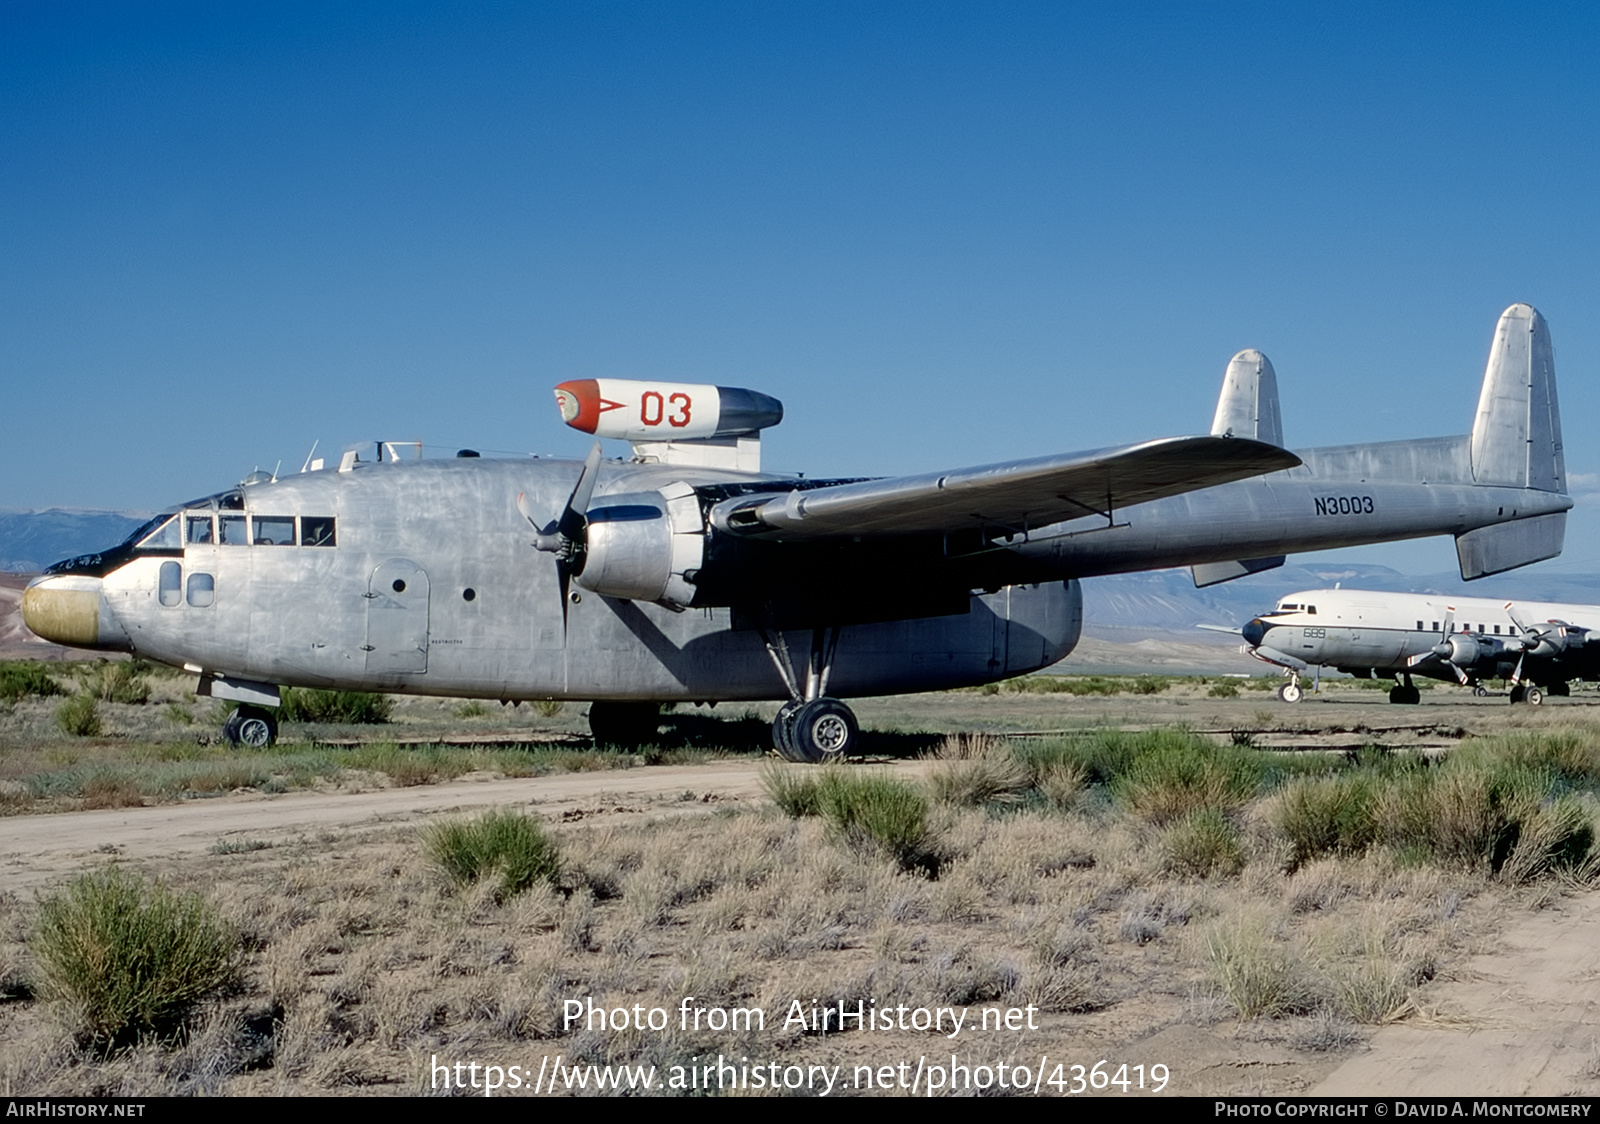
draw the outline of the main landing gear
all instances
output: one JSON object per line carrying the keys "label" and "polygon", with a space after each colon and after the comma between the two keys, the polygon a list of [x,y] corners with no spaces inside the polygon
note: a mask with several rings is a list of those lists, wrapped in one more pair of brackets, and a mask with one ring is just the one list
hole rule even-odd
{"label": "main landing gear", "polygon": [[1544,700],[1544,693],[1542,689],[1535,685],[1530,684],[1525,686],[1521,685],[1513,686],[1509,693],[1509,700],[1512,704],[1523,703],[1533,706],[1541,705]]}
{"label": "main landing gear", "polygon": [[813,629],[809,657],[803,686],[795,673],[788,646],[781,632],[763,630],[761,634],[770,656],[791,697],[780,709],[773,723],[773,743],[780,755],[791,761],[813,763],[843,758],[854,749],[859,733],[858,723],[851,709],[838,699],[825,696],[837,645],[839,628]]}
{"label": "main landing gear", "polygon": [[1415,705],[1420,703],[1420,689],[1414,685],[1409,674],[1404,674],[1402,683],[1397,683],[1389,692],[1389,700],[1392,704],[1409,705]]}
{"label": "main landing gear", "polygon": [[278,732],[278,725],[275,713],[265,708],[244,703],[231,713],[224,723],[223,733],[233,748],[265,749],[275,744]]}
{"label": "main landing gear", "polygon": [[588,722],[597,748],[632,750],[644,745],[656,742],[661,722],[661,705],[653,702],[599,700],[592,703],[588,715]]}

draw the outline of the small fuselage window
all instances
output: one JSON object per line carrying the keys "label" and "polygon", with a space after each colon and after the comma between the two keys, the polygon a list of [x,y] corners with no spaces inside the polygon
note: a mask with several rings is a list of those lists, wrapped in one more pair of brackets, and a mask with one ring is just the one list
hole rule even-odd
{"label": "small fuselage window", "polygon": [[296,541],[295,530],[295,519],[291,516],[252,516],[254,545],[294,546]]}
{"label": "small fuselage window", "polygon": [[307,546],[332,547],[336,545],[335,522],[334,517],[319,517],[301,516],[301,544]]}

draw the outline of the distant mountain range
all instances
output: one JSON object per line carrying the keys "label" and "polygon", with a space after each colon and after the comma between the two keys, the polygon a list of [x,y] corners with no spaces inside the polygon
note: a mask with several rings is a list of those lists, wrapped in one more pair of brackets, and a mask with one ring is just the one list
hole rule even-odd
{"label": "distant mountain range", "polygon": [[[1337,582],[1349,588],[1591,604],[1600,604],[1600,575],[1562,573],[1535,567],[1464,584],[1455,571],[1415,576],[1377,565],[1329,561],[1310,564],[1293,564],[1205,589],[1196,589],[1187,568],[1085,579],[1085,632],[1100,639],[1131,642],[1159,634],[1180,634],[1193,643],[1238,643],[1220,635],[1198,631],[1196,625],[1209,624],[1238,628],[1289,592],[1330,587]],[[35,511],[0,511],[0,571],[30,574],[65,558],[101,550],[124,540],[151,513],[52,509]]]}
{"label": "distant mountain range", "polygon": [[22,511],[0,511],[0,571],[19,573],[38,572],[57,561],[101,550],[121,542],[154,513],[46,509]]}

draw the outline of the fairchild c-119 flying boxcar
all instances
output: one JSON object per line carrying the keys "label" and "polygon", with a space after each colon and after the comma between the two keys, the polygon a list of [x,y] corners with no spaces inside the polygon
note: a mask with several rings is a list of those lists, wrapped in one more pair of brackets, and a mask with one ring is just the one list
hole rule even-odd
{"label": "fairchild c-119 flying boxcar", "polygon": [[1500,318],[1470,435],[1284,452],[1274,369],[1260,352],[1243,351],[1229,363],[1211,434],[889,479],[805,480],[761,471],[758,434],[782,418],[779,402],[751,390],[605,379],[563,383],[556,392],[564,421],[598,437],[632,442],[630,459],[602,461],[599,441],[586,462],[482,458],[343,460],[284,478],[258,478],[156,517],[117,548],[55,564],[24,593],[25,622],[43,638],[74,646],[125,651],[199,672],[200,692],[239,703],[226,728],[233,741],[269,743],[281,685],[489,698],[588,700],[596,740],[624,745],[653,738],[661,701],[782,700],[773,741],[787,758],[814,761],[850,751],[858,729],[844,698],[986,683],[1048,666],[1072,651],[1081,627],[1080,577],[1187,564],[1202,586],[1282,564],[1285,553],[1432,535],[1454,535],[1464,578],[1501,571],[1560,553],[1568,508],[1549,330],[1534,308],[1516,304]]}

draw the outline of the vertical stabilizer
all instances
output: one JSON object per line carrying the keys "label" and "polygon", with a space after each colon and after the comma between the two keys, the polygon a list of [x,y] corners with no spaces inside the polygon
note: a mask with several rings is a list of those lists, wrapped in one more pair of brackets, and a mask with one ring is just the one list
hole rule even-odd
{"label": "vertical stabilizer", "polygon": [[[1253,439],[1283,447],[1281,418],[1275,372],[1269,360],[1259,350],[1247,349],[1236,354],[1227,367],[1211,431],[1212,436],[1229,436]],[[1191,571],[1196,588],[1203,588],[1284,565],[1284,555],[1191,566]]]}
{"label": "vertical stabilizer", "polygon": [[1247,349],[1234,356],[1225,372],[1222,389],[1211,431],[1214,436],[1233,436],[1253,439],[1283,447],[1281,418],[1275,372],[1269,360],[1259,350]]}
{"label": "vertical stabilizer", "polygon": [[1547,322],[1533,307],[1516,303],[1502,314],[1494,336],[1471,439],[1471,461],[1474,479],[1479,484],[1529,488],[1565,494],[1566,483],[1551,339]]}

